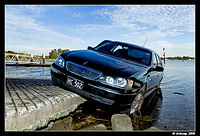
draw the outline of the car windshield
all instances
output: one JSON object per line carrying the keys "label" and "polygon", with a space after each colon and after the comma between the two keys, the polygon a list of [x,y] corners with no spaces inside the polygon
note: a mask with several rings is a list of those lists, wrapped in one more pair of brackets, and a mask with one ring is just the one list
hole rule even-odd
{"label": "car windshield", "polygon": [[95,51],[103,52],[104,53],[118,57],[132,61],[142,64],[146,65],[150,65],[151,56],[151,52],[147,50],[135,47],[129,46],[128,46],[125,44],[122,45],[122,44],[112,42],[109,42],[101,44],[94,48]]}

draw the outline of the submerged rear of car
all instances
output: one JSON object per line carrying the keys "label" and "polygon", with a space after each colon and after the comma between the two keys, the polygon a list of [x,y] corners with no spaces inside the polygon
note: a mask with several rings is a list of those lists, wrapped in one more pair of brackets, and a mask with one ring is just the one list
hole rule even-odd
{"label": "submerged rear of car", "polygon": [[86,50],[82,50],[66,52],[61,54],[57,59],[51,66],[51,76],[53,81],[82,96],[87,99],[91,99],[107,105],[111,105],[117,108],[121,109],[121,107],[128,108],[130,114],[131,114],[140,109],[144,98],[147,96],[158,86],[162,79],[163,75],[163,70],[162,66],[158,67],[153,65],[153,58],[154,52],[148,49],[138,46],[121,42],[109,41],[108,40],[102,42],[94,48],[90,47]]}

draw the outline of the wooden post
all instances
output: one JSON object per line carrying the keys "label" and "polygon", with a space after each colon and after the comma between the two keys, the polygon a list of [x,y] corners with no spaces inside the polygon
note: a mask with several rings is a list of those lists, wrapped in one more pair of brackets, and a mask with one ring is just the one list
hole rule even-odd
{"label": "wooden post", "polygon": [[165,59],[166,55],[165,52],[165,48],[163,48],[164,53],[163,57],[164,55],[164,65],[165,63]]}
{"label": "wooden post", "polygon": [[[18,54],[16,54],[16,61],[19,61]],[[15,63],[18,64],[18,62]]]}
{"label": "wooden post", "polygon": [[43,64],[45,64],[45,54],[42,54],[43,60]]}
{"label": "wooden post", "polygon": [[33,54],[31,54],[30,61],[31,62],[33,62]]}
{"label": "wooden post", "polygon": [[18,54],[16,54],[16,61],[19,61]]}

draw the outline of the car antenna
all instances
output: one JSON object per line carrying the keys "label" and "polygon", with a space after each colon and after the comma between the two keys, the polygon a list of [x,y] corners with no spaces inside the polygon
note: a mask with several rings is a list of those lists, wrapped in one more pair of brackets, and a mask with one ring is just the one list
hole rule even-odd
{"label": "car antenna", "polygon": [[147,39],[146,39],[143,46],[144,47],[146,43]]}

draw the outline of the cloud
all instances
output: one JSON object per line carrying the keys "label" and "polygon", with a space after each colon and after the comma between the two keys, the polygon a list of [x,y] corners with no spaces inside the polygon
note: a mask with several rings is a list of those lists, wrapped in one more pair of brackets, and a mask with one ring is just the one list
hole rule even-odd
{"label": "cloud", "polygon": [[59,8],[57,7],[59,6],[47,5],[8,5],[4,8],[6,8],[6,11],[8,11],[13,14],[18,15],[28,15],[32,17],[43,17],[45,12],[55,9]]}
{"label": "cloud", "polygon": [[163,56],[164,53],[163,48],[165,48],[165,52],[167,57],[184,56],[189,56],[194,57],[195,55],[195,44],[193,43],[182,43],[184,44],[178,43],[172,43],[169,41],[161,40],[163,41],[157,41],[149,43],[147,40],[147,47],[145,44],[145,47],[152,49],[157,53],[158,53],[159,56]]}
{"label": "cloud", "polygon": [[155,43],[162,47],[170,47],[170,48],[175,46],[167,41],[158,41]]}
{"label": "cloud", "polygon": [[83,15],[79,12],[77,12],[73,14],[72,17],[79,18],[83,17],[81,16]]}
{"label": "cloud", "polygon": [[[154,51],[155,50],[159,55],[162,55],[163,54],[163,50],[160,49],[165,48],[165,53],[166,51],[167,56],[193,56],[194,58],[195,54],[195,44],[193,43],[184,43],[180,44],[179,42],[179,44],[171,43],[168,41],[159,41],[152,43],[151,47],[155,47]],[[155,46],[156,45],[158,46]]]}
{"label": "cloud", "polygon": [[113,32],[119,30],[120,30],[120,33],[117,34],[121,35],[122,34],[123,36],[123,32],[126,31],[124,35],[126,37],[127,34],[127,37],[133,33],[135,33],[139,31],[145,30],[147,27],[143,26],[145,27],[140,26],[136,24],[122,24],[124,25],[116,24],[102,24],[104,25],[100,24],[78,24],[80,25],[76,25],[76,27],[70,30],[72,31],[76,31],[81,34],[100,34],[104,33]]}
{"label": "cloud", "polygon": [[132,24],[136,24],[140,23],[144,24],[148,26],[156,26],[161,30],[173,29],[177,29],[177,31],[194,32],[195,11],[195,6],[191,5],[140,5],[132,5],[130,6],[113,6],[107,7],[96,12],[99,16],[106,18],[112,21],[113,24],[119,24],[123,25]]}
{"label": "cloud", "polygon": [[78,25],[76,26],[76,30],[78,33],[85,34],[98,34],[106,31],[107,30],[111,29],[114,27],[110,25],[106,25],[92,24],[86,24],[84,25]]}
{"label": "cloud", "polygon": [[[46,25],[36,21],[32,16],[15,14],[14,13],[9,11],[10,10],[6,10],[6,18],[5,22],[6,28],[6,44],[7,48],[11,48],[8,46],[19,46],[16,48],[20,49],[24,49],[23,48],[28,50],[31,52],[36,49],[41,48],[45,49],[49,47],[49,45],[54,45],[54,48],[62,48],[66,49],[67,48],[71,50],[73,49],[80,48],[79,46],[84,45],[85,41],[79,38],[74,37],[64,34],[62,34],[56,31],[51,30],[51,28]],[[33,47],[33,49],[29,48],[30,47],[25,48],[25,46],[29,46]],[[39,12],[42,10],[36,9],[35,12],[37,11]],[[48,52],[50,51],[49,49]]]}
{"label": "cloud", "polygon": [[195,45],[194,43],[187,43],[177,44],[173,44],[168,41],[156,41],[155,44],[159,45],[159,46],[168,48],[179,49],[187,49],[185,50],[189,49],[193,49],[194,51]]}
{"label": "cloud", "polygon": [[27,53],[36,55],[40,55],[44,54],[48,56],[50,51],[51,51],[52,48],[47,47],[47,48],[40,47],[29,44],[28,45],[30,46],[27,46],[27,44],[25,45],[10,44],[9,47],[6,47],[6,50],[11,50],[17,52],[23,53]]}
{"label": "cloud", "polygon": [[106,25],[97,25],[99,24],[91,25],[83,25],[79,26],[79,31],[84,32],[83,34],[91,33],[95,34],[106,33],[113,33],[117,32],[121,39],[139,44],[143,44],[145,39],[148,39],[148,42],[152,40],[159,40],[159,38],[164,38],[170,36],[172,37],[175,36],[183,35],[188,32],[194,32],[195,10],[195,6],[191,5],[136,5],[132,5],[128,6],[124,5],[115,5],[113,6],[106,6],[99,10],[93,11],[93,15],[94,13],[98,19],[107,19]]}
{"label": "cloud", "polygon": [[[171,38],[171,37],[183,35],[181,36],[183,37],[188,35],[191,36],[194,32],[195,12],[195,5],[130,5],[98,6],[99,7],[85,10],[77,8],[72,10],[62,6],[36,5],[9,6],[6,6],[5,16],[6,48],[9,49],[26,50],[27,53],[35,51],[42,53],[45,51],[48,53],[51,49],[56,48],[71,49],[69,50],[85,48],[85,43],[95,43],[100,40],[105,39],[109,39],[128,42],[140,45],[144,44],[145,38],[147,41],[145,47],[149,47],[155,49],[163,47],[167,47],[167,49],[178,49],[180,46],[175,44],[180,37],[176,38]],[[48,22],[48,19],[53,20],[59,12],[59,18],[63,18],[62,22],[57,21]],[[188,50],[185,48],[194,48],[186,46],[195,46],[191,44],[183,45],[183,49]],[[183,39],[178,43],[185,43]],[[84,37],[87,41],[80,38],[78,37]],[[191,41],[190,37],[186,38]],[[51,13],[55,13],[52,16]],[[186,33],[191,32],[193,33]]]}

